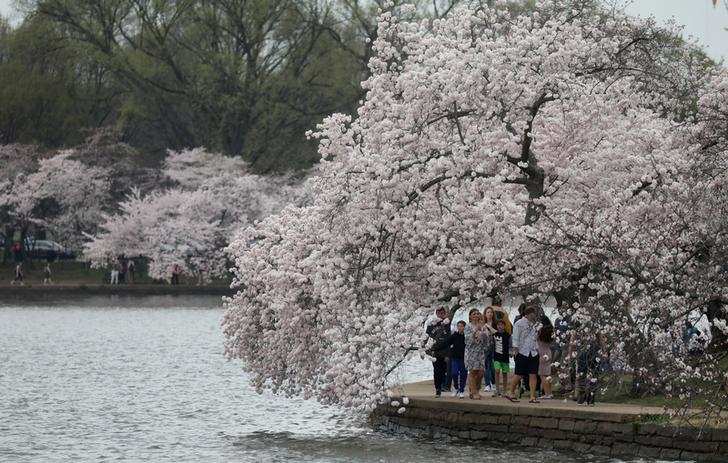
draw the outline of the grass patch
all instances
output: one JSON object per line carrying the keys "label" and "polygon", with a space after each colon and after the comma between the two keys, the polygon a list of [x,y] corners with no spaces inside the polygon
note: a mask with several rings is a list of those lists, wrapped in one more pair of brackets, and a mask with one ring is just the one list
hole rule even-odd
{"label": "grass patch", "polygon": [[[104,269],[93,269],[86,263],[77,261],[65,260],[50,263],[54,285],[76,285],[82,286],[109,284],[109,271]],[[26,260],[23,264],[25,285],[41,285],[44,278],[44,269],[46,264],[45,260]],[[165,281],[152,279],[148,274],[145,263],[139,262],[136,266],[134,277],[134,284],[169,284]],[[5,262],[0,264],[0,285],[7,285],[13,280],[15,266],[14,262]],[[230,284],[230,279],[218,279],[208,285],[213,286],[226,286]],[[179,282],[184,285],[196,286],[196,280],[182,276]]]}

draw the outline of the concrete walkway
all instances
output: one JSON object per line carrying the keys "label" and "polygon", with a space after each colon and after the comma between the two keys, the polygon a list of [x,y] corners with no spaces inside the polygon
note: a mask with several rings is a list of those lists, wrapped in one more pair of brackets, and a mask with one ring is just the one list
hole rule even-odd
{"label": "concrete walkway", "polygon": [[[723,428],[712,426],[695,426],[684,423],[666,421],[662,408],[623,404],[597,403],[595,407],[579,406],[571,401],[556,400],[544,401],[538,404],[529,404],[527,400],[513,403],[503,398],[488,397],[481,400],[462,399],[450,397],[435,398],[431,380],[391,388],[392,400],[379,405],[369,417],[370,423],[375,429],[390,433],[436,440],[451,438],[483,442],[490,446],[509,445],[576,452],[582,455],[603,455],[607,457],[632,460],[637,458],[650,460],[715,461],[728,462],[728,432]],[[404,397],[408,398],[407,404],[395,403]]]}
{"label": "concrete walkway", "polygon": [[406,397],[411,401],[430,407],[435,407],[450,411],[470,411],[474,412],[533,416],[546,417],[568,417],[615,422],[630,422],[639,420],[647,416],[659,416],[665,414],[665,410],[658,407],[650,407],[628,404],[597,403],[593,406],[580,406],[575,401],[561,399],[543,400],[538,404],[529,404],[527,395],[517,403],[513,403],[502,397],[490,397],[490,393],[482,393],[483,399],[479,400],[451,397],[449,393],[444,393],[442,397],[436,399],[431,380],[406,384],[397,388],[393,388],[392,392],[395,397]]}

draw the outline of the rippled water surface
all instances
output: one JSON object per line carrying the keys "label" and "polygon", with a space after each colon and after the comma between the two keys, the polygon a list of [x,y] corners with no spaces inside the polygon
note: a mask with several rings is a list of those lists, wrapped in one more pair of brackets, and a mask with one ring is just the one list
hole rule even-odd
{"label": "rippled water surface", "polygon": [[[346,419],[340,411],[309,402],[257,394],[249,388],[239,364],[226,361],[222,355],[221,314],[219,297],[91,297],[78,300],[0,301],[0,462],[100,461],[207,462],[377,462],[470,463],[474,461],[553,462],[600,461],[575,455],[449,442],[433,442],[403,439],[372,432]],[[418,365],[408,375],[416,376],[428,373],[425,365]]]}

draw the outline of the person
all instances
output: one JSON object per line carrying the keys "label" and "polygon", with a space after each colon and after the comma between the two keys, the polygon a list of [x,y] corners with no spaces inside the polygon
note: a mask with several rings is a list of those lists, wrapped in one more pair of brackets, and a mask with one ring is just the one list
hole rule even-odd
{"label": "person", "polygon": [[538,347],[539,361],[538,374],[541,380],[541,385],[543,393],[541,399],[553,399],[551,379],[552,359],[552,353],[551,346],[554,340],[554,327],[550,324],[543,324],[538,333]]}
{"label": "person", "polygon": [[22,262],[18,262],[15,268],[14,277],[13,282],[12,280],[11,285],[15,285],[17,283],[21,285],[24,285],[24,275],[22,266]]}
{"label": "person", "polygon": [[690,355],[694,356],[698,356],[702,354],[704,349],[702,335],[701,331],[694,326],[689,320],[686,320],[683,332],[682,340]]}
{"label": "person", "polygon": [[510,336],[512,333],[512,324],[509,318],[509,314],[502,306],[502,301],[499,295],[494,295],[491,299],[491,303],[490,307],[494,310],[495,318],[496,322],[503,320],[505,324],[505,330]]}
{"label": "person", "polygon": [[179,276],[181,272],[181,268],[180,268],[179,264],[174,264],[172,268],[171,283],[173,285],[179,285]]}
{"label": "person", "polygon": [[560,387],[562,395],[566,396],[572,393],[575,387],[575,359],[569,355],[573,329],[571,319],[568,315],[561,318],[557,318],[554,324],[555,336],[558,341],[553,347],[552,366],[553,371],[553,363],[558,363],[560,372],[559,374],[561,381]]}
{"label": "person", "polygon": [[122,254],[119,258],[119,282],[122,284],[126,284],[126,276],[128,268],[127,258],[123,255]]}
{"label": "person", "polygon": [[133,257],[132,259],[129,259],[128,268],[127,267],[128,281],[131,285],[132,283],[133,285],[134,281],[135,263]]}
{"label": "person", "polygon": [[114,264],[111,270],[110,280],[110,284],[114,285],[118,284],[119,280],[119,272],[118,268],[116,264]]}
{"label": "person", "polygon": [[[518,392],[519,390],[518,397],[522,396],[523,392],[529,389],[528,378],[524,376],[521,380],[518,385]],[[523,313],[525,309],[528,305],[526,302],[522,302],[517,309],[518,314],[514,317],[514,325],[523,318]]]}
{"label": "person", "polygon": [[465,367],[464,361],[465,341],[464,332],[466,323],[462,320],[457,323],[457,328],[456,332],[451,334],[448,343],[450,350],[450,355],[451,373],[454,386],[453,396],[464,398],[464,390],[467,380],[468,371]]}
{"label": "person", "polygon": [[426,334],[433,340],[433,344],[425,351],[429,356],[434,358],[433,362],[433,379],[436,397],[441,397],[443,387],[446,377],[447,362],[446,360],[449,355],[449,348],[448,343],[450,336],[450,321],[447,315],[447,311],[445,307],[438,307],[435,313],[435,317],[430,321],[426,329]]}
{"label": "person", "polygon": [[508,374],[510,371],[510,358],[509,354],[511,349],[511,336],[506,330],[506,325],[504,320],[497,320],[497,331],[493,336],[494,340],[493,359],[496,389],[495,395],[499,396],[507,391],[508,379]]}
{"label": "person", "polygon": [[18,263],[22,262],[22,247],[21,242],[17,241],[12,245],[11,249],[12,255],[13,253],[13,258],[14,262]]}
{"label": "person", "polygon": [[[495,372],[493,366],[494,355],[492,342],[486,347],[484,370],[484,374],[485,392],[495,392]],[[487,306],[483,314],[484,316],[484,326],[492,341],[492,336],[498,331],[495,324],[495,312],[492,306]]]}
{"label": "person", "polygon": [[522,319],[524,315],[523,316],[524,311],[527,306],[528,305],[524,302],[519,305],[518,309],[518,315],[515,317],[513,322],[514,326],[518,321]]}
{"label": "person", "polygon": [[600,364],[599,359],[599,345],[597,341],[587,342],[584,348],[579,350],[576,363],[576,392],[578,405],[584,405],[595,406],[595,401],[596,393],[598,386],[598,376]]}
{"label": "person", "polygon": [[512,402],[519,401],[515,397],[515,391],[519,384],[522,378],[528,378],[529,386],[530,403],[540,403],[536,398],[537,377],[539,361],[537,341],[536,314],[536,307],[532,305],[528,305],[523,310],[523,317],[514,324],[514,330],[512,340],[512,344],[515,357],[515,374],[510,386],[510,390],[506,398]]}
{"label": "person", "polygon": [[52,278],[52,274],[50,266],[50,265],[47,261],[44,271],[44,275],[43,284],[51,284],[53,283]]}
{"label": "person", "polygon": [[[553,326],[551,321],[539,307],[536,307],[537,313],[538,322],[540,327],[548,326]],[[540,390],[542,392],[542,378],[540,374],[537,376],[537,380],[536,389],[538,395]],[[523,390],[530,390],[530,386],[527,380],[521,382]],[[539,328],[538,332],[540,332],[540,328]]]}
{"label": "person", "polygon": [[553,346],[553,362],[561,362],[563,356],[564,350],[562,346],[568,344],[570,328],[567,316],[562,318],[557,318],[554,323],[554,333],[555,339],[560,341]]}
{"label": "person", "polygon": [[465,341],[465,351],[464,356],[465,366],[468,371],[469,377],[469,398],[479,400],[482,398],[479,392],[483,378],[486,348],[490,342],[490,338],[488,333],[483,326],[483,317],[477,309],[471,309],[469,316],[470,323],[466,326],[464,331]]}

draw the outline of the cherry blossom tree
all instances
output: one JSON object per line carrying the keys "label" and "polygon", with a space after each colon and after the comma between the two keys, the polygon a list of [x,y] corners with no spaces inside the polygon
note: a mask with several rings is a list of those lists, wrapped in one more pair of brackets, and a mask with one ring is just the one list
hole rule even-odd
{"label": "cherry blossom tree", "polygon": [[[242,359],[256,386],[367,410],[386,398],[393,368],[420,343],[423,322],[437,303],[457,306],[502,292],[556,298],[562,315],[573,321],[573,342],[590,342],[600,332],[604,355],[612,354],[664,391],[682,395],[706,392],[689,380],[697,375],[705,386],[726,384],[720,355],[705,355],[699,368],[680,342],[686,317],[704,313],[711,301],[726,299],[725,276],[718,265],[725,260],[725,141],[715,141],[712,128],[720,125],[725,98],[724,77],[715,77],[689,46],[659,39],[673,32],[618,13],[575,8],[580,2],[542,1],[531,13],[514,15],[503,1],[492,7],[456,9],[449,18],[421,22],[400,20],[396,11],[383,11],[369,66],[373,75],[363,84],[368,93],[355,118],[337,114],[328,118],[312,136],[320,140],[321,172],[309,181],[314,201],[306,207],[289,207],[241,233],[231,247],[239,291],[227,304],[224,328],[228,356]],[[679,64],[680,73],[667,72],[658,62],[644,60],[652,47]],[[726,317],[721,301],[710,323],[720,329]],[[725,403],[725,389],[713,388],[715,403]]]}
{"label": "cherry blossom tree", "polygon": [[34,160],[26,158],[17,161],[23,163],[23,167],[18,167],[13,175],[0,182],[0,205],[11,224],[12,228],[21,230],[23,238],[32,227],[49,231],[53,237],[74,249],[79,249],[83,240],[83,234],[93,232],[100,219],[104,207],[108,205],[109,193],[109,183],[108,173],[105,169],[88,166],[71,157],[76,153],[72,150],[66,150],[38,160],[36,170]]}
{"label": "cherry blossom tree", "polygon": [[295,197],[297,189],[289,178],[265,178],[250,173],[244,161],[209,152],[201,148],[176,152],[170,151],[161,173],[170,188],[156,190],[144,196],[137,188],[121,202],[117,214],[105,214],[101,227],[102,231],[90,239],[85,248],[85,258],[96,266],[107,266],[121,255],[132,257],[142,256],[149,259],[149,275],[158,279],[170,279],[173,266],[179,266],[183,274],[196,278],[201,283],[225,276],[228,265],[224,249],[236,231],[277,210]]}

